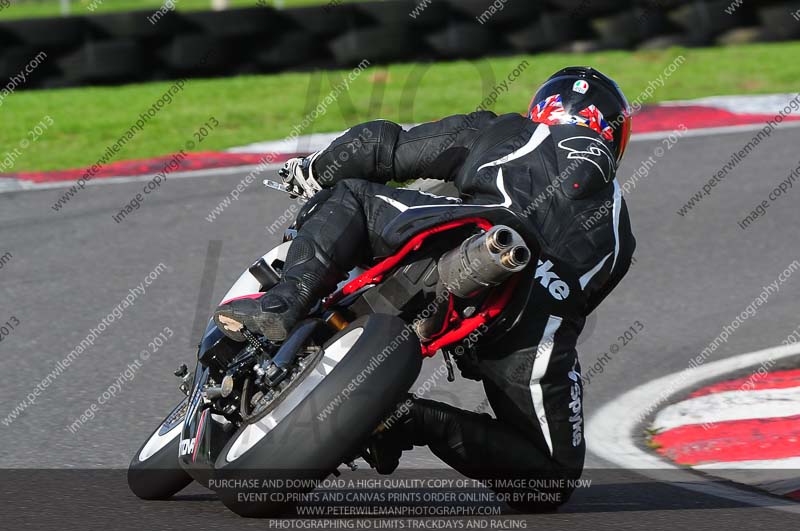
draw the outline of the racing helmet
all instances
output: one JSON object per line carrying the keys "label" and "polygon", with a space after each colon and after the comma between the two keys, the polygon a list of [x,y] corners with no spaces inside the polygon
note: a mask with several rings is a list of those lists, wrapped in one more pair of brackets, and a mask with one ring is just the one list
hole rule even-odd
{"label": "racing helmet", "polygon": [[552,75],[539,89],[530,104],[528,116],[532,121],[549,125],[560,125],[569,124],[587,127],[599,133],[609,146],[619,162],[622,158],[629,142],[632,125],[631,108],[624,94],[615,81],[595,69],[588,67],[568,67]]}

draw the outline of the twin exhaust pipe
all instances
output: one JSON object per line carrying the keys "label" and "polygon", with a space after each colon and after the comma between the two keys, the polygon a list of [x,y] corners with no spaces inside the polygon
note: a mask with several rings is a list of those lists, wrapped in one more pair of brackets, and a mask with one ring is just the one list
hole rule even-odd
{"label": "twin exhaust pipe", "polygon": [[457,248],[450,251],[441,257],[437,266],[439,278],[436,293],[441,302],[431,316],[415,324],[416,333],[422,340],[428,340],[441,330],[446,316],[449,297],[439,296],[448,293],[463,299],[469,298],[484,290],[501,284],[515,273],[525,270],[533,255],[524,240],[513,228],[498,224],[487,232],[469,237]]}
{"label": "twin exhaust pipe", "polygon": [[525,268],[532,257],[530,251],[523,241],[520,245],[521,237],[509,228],[501,226],[487,233],[487,239],[486,244],[489,251],[495,254],[499,254],[502,265],[513,272],[517,272]]}
{"label": "twin exhaust pipe", "polygon": [[444,289],[461,298],[466,298],[479,290],[499,285],[515,273],[523,270],[530,262],[531,252],[524,240],[515,230],[506,226],[500,225],[494,227],[484,234],[472,236],[463,242],[460,247],[449,252],[442,257],[438,264],[440,283]]}

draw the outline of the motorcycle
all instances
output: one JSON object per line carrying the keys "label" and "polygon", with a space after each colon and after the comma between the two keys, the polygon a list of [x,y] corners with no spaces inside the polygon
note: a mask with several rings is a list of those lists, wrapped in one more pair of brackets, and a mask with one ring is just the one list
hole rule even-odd
{"label": "motorcycle", "polygon": [[[383,237],[396,252],[351,271],[334,293],[319,303],[282,343],[275,343],[245,329],[246,343],[238,343],[224,336],[211,319],[200,343],[193,373],[184,364],[176,371],[184,397],[135,453],[128,470],[129,488],[142,500],[168,499],[194,480],[216,491],[227,508],[243,516],[276,516],[295,500],[346,464],[355,469],[354,461],[360,457],[374,465],[368,442],[378,427],[406,396],[421,370],[423,358],[442,353],[453,381],[453,357],[466,355],[477,330],[484,336],[501,335],[515,325],[528,292],[518,285],[534,275],[521,274],[537,251],[535,238],[512,212],[501,206],[449,205],[407,209],[385,228]],[[279,282],[289,247],[297,229],[291,226],[282,243],[262,256],[232,286],[223,300],[258,296]],[[257,484],[263,487],[258,496],[242,495],[241,488]]]}

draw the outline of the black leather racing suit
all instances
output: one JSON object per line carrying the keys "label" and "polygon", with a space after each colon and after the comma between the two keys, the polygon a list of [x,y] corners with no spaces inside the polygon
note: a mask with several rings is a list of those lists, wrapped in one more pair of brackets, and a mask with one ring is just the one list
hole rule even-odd
{"label": "black leather racing suit", "polygon": [[[299,233],[313,238],[342,272],[365,260],[392,253],[381,237],[382,228],[403,210],[426,205],[453,204],[503,205],[524,219],[542,247],[537,265],[531,268],[530,298],[517,325],[497,343],[479,351],[479,367],[488,400],[497,418],[420,399],[413,443],[430,447],[435,454],[452,467],[470,477],[577,478],[582,472],[585,450],[581,378],[576,345],[587,316],[621,280],[629,268],[635,245],[626,206],[615,178],[617,162],[598,134],[587,128],[572,125],[546,126],[516,114],[499,116],[489,112],[453,116],[406,130],[389,121],[373,121],[354,127],[314,157],[312,172],[325,188],[301,213],[302,223]],[[385,186],[389,180],[402,182],[422,177],[455,182],[460,200]],[[523,508],[541,508],[535,495],[511,504]],[[557,492],[563,503],[572,491],[568,485]]]}

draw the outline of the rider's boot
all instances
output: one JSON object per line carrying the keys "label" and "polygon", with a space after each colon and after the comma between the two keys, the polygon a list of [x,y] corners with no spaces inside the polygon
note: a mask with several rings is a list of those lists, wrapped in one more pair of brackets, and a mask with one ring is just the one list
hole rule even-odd
{"label": "rider's boot", "polygon": [[245,340],[242,328],[254,333],[258,333],[273,341],[284,341],[298,321],[305,317],[319,300],[333,291],[342,276],[338,269],[314,241],[304,236],[298,236],[290,246],[280,282],[265,293],[230,300],[218,307],[214,315],[215,322],[222,332],[232,339],[240,342]]}
{"label": "rider's boot", "polygon": [[399,465],[399,461],[404,451],[413,449],[415,439],[414,434],[414,419],[410,409],[414,406],[414,395],[409,395],[404,401],[397,405],[394,412],[382,422],[374,432],[368,443],[369,459],[370,463],[378,473],[387,475],[392,473]]}
{"label": "rider's boot", "polygon": [[429,446],[435,455],[457,470],[469,476],[473,469],[494,466],[504,470],[519,464],[509,459],[507,444],[517,442],[524,446],[529,444],[518,434],[504,433],[514,431],[502,425],[489,415],[462,410],[446,404],[411,396],[396,409],[403,412],[394,414],[381,424],[371,438],[369,449],[375,469],[382,474],[389,474],[397,468],[402,452],[416,446]]}
{"label": "rider's boot", "polygon": [[466,412],[442,403],[417,398],[410,394],[406,400],[400,403],[393,414],[383,421],[371,438],[368,448],[373,466],[379,474],[391,474],[399,465],[399,461],[403,451],[410,450],[415,446],[429,446],[441,457],[437,451],[446,448],[446,452],[451,459],[445,461],[452,466],[451,461],[468,461],[467,456],[459,455],[461,448],[461,430],[471,428],[459,424],[466,415],[468,422],[481,422],[492,417],[470,412]]}

